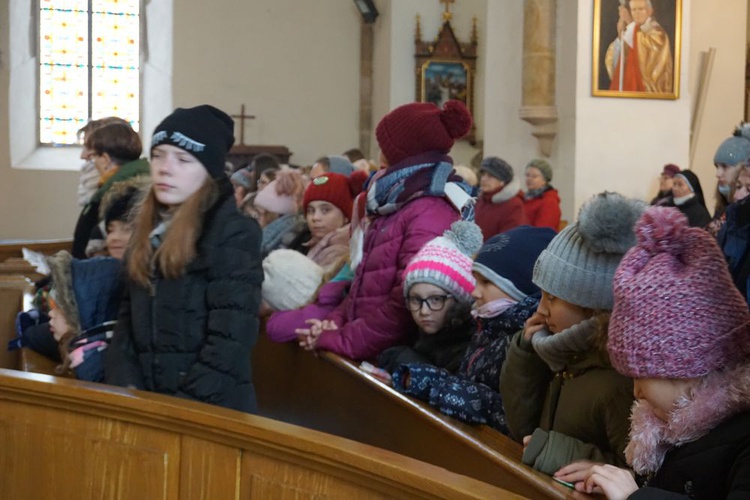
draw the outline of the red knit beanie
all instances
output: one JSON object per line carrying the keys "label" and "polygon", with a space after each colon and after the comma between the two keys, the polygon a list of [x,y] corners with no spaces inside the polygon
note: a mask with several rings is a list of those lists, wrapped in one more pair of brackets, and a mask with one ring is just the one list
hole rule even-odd
{"label": "red knit beanie", "polygon": [[341,210],[346,218],[351,220],[352,210],[354,199],[350,179],[343,175],[329,172],[314,178],[307,187],[304,194],[303,207],[305,213],[310,202],[315,201],[325,201],[332,204]]}
{"label": "red knit beanie", "polygon": [[464,104],[456,100],[449,100],[444,105],[442,111],[433,103],[412,103],[400,106],[389,113],[381,120],[376,129],[376,137],[381,150],[390,165],[394,165],[407,158],[429,152],[438,152],[447,154],[453,146],[455,140],[462,137],[468,133],[472,124],[472,117]]}

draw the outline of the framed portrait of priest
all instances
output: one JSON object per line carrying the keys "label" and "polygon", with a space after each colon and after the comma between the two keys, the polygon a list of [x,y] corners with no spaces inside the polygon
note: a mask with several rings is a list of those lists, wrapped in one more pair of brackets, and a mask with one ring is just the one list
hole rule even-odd
{"label": "framed portrait of priest", "polygon": [[678,99],[679,87],[681,40],[682,0],[594,0],[593,38],[592,91],[593,96],[659,99]]}

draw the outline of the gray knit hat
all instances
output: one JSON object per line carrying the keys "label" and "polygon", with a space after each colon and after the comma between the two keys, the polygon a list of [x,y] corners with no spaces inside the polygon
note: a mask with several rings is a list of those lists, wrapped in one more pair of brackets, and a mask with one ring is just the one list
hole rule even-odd
{"label": "gray knit hat", "polygon": [[503,182],[506,184],[510,183],[514,177],[514,172],[512,167],[507,162],[500,158],[492,156],[483,159],[480,168],[480,172],[484,171]]}
{"label": "gray knit hat", "polygon": [[642,201],[626,198],[617,193],[605,192],[595,196],[584,204],[580,210],[577,222],[568,226],[556,236],[541,254],[534,267],[533,282],[543,290],[561,299],[585,308],[611,310],[613,306],[613,278],[615,271],[626,251],[637,243],[633,227],[646,207]]}
{"label": "gray knit hat", "polygon": [[526,167],[527,169],[531,167],[538,169],[544,177],[547,183],[551,181],[553,176],[553,172],[551,167],[548,162],[542,159],[534,159],[529,162]]}
{"label": "gray knit hat", "polygon": [[716,152],[714,158],[714,164],[723,164],[733,166],[739,163],[748,161],[750,158],[750,123],[741,123],[735,130],[732,136],[721,143]]}

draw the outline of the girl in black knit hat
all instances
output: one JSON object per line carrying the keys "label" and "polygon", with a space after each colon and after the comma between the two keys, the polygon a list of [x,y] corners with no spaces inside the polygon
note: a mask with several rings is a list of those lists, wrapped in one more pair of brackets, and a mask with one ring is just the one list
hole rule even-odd
{"label": "girl in black knit hat", "polygon": [[189,109],[177,109],[157,127],[152,138],[151,171],[153,185],[140,206],[126,260],[129,283],[121,306],[119,319],[106,364],[107,383],[159,392],[248,412],[257,410],[251,377],[250,351],[259,330],[258,313],[263,275],[260,254],[261,231],[257,223],[237,212],[231,185],[224,171],[225,158],[233,142],[233,120],[213,106],[204,105]]}

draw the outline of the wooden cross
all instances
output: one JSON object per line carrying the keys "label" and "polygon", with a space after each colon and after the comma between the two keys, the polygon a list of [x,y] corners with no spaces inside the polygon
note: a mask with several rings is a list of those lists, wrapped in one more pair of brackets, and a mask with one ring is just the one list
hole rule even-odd
{"label": "wooden cross", "polygon": [[244,140],[245,120],[250,119],[255,119],[255,115],[245,115],[245,105],[242,103],[240,115],[230,115],[234,118],[240,118],[240,145],[245,145]]}
{"label": "wooden cross", "polygon": [[443,18],[446,22],[447,21],[451,20],[452,16],[452,14],[450,11],[450,5],[456,2],[454,1],[456,0],[439,0],[440,2],[445,4],[445,10],[443,13]]}

